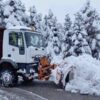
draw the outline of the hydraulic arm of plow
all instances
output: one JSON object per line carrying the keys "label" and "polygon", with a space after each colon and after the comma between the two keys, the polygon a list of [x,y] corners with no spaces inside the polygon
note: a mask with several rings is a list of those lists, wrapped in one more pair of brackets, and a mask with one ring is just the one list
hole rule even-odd
{"label": "hydraulic arm of plow", "polygon": [[48,80],[50,76],[51,72],[51,70],[55,68],[57,66],[54,64],[50,64],[50,62],[48,58],[46,57],[42,57],[40,60],[39,69],[38,67],[38,72],[39,76],[38,74],[40,80]]}

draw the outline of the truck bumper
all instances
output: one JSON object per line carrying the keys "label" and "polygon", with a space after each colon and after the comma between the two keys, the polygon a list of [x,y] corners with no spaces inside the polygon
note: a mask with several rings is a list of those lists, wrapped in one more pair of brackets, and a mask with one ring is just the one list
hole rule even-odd
{"label": "truck bumper", "polygon": [[18,72],[17,70],[18,75],[26,78],[29,79],[35,78],[37,76],[35,74],[39,75],[38,74],[38,70],[37,72],[38,66],[37,62],[36,64],[31,63],[33,64],[20,64],[19,67]]}

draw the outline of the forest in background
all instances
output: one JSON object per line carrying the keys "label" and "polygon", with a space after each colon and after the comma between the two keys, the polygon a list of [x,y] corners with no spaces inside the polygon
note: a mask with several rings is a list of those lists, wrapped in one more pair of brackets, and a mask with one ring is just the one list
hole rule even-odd
{"label": "forest in background", "polygon": [[52,58],[55,56],[61,56],[63,59],[72,55],[74,56],[78,56],[84,53],[92,55],[94,58],[99,59],[100,59],[100,17],[97,11],[91,6],[91,2],[89,1],[87,1],[85,5],[74,15],[75,19],[73,22],[70,16],[70,14],[66,13],[64,21],[64,23],[59,23],[57,19],[57,16],[54,15],[53,11],[49,10],[47,16],[46,14],[43,18],[42,15],[42,14],[37,11],[33,3],[33,5],[29,10],[29,16],[26,12],[26,9],[22,2],[19,0],[10,0],[6,1],[0,0],[0,25],[3,26],[8,27],[6,28],[13,26],[31,26],[35,27],[36,31],[42,32],[40,33],[46,38],[47,46],[47,52]]}

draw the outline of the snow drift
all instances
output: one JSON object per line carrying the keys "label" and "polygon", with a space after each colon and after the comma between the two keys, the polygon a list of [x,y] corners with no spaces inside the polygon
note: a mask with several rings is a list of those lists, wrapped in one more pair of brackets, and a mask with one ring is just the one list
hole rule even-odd
{"label": "snow drift", "polygon": [[[61,62],[64,64],[60,64],[56,69],[52,71],[54,73],[52,74],[56,76],[56,74],[55,74],[57,70],[61,71],[64,74],[66,74],[66,68],[67,70],[71,68],[71,69],[75,69],[73,70],[74,72],[74,78],[67,83],[65,87],[65,90],[68,91],[75,93],[80,92],[78,93],[85,94],[91,94],[100,95],[100,61],[97,60],[93,58],[89,55],[82,55],[78,57],[70,56],[72,57],[69,57],[63,61]],[[61,79],[63,80],[62,82],[65,80]]]}
{"label": "snow drift", "polygon": [[87,55],[81,55],[83,56],[75,57],[70,57],[67,59],[65,60],[70,63],[76,67],[74,78],[73,80],[72,80],[67,84],[65,90],[66,88],[66,91],[76,92],[80,92],[82,94],[93,94],[100,95],[100,62],[95,59],[94,60],[91,56]]}

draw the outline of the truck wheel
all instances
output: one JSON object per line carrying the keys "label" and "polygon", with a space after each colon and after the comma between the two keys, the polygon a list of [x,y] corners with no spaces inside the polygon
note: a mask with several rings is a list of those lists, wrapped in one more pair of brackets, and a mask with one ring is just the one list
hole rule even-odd
{"label": "truck wheel", "polygon": [[7,69],[3,69],[2,71],[1,69],[0,75],[1,85],[5,87],[11,87],[16,85],[18,81],[18,77],[17,76],[15,72],[14,74],[14,71]]}

